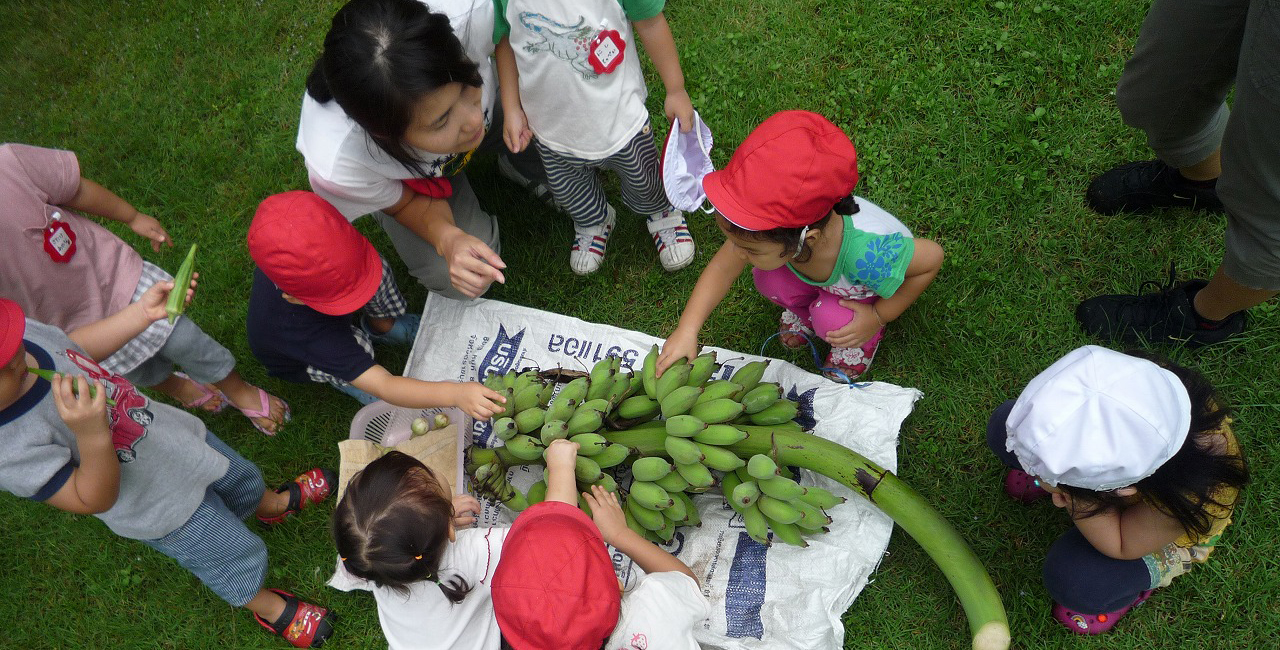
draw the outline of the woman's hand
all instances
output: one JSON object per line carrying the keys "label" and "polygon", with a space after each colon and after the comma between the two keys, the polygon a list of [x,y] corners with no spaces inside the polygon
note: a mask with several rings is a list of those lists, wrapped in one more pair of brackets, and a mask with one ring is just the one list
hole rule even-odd
{"label": "woman's hand", "polygon": [[170,236],[157,219],[149,215],[137,211],[134,216],[128,222],[129,227],[137,234],[151,240],[153,251],[159,252],[162,244],[167,244],[170,248],[174,245]]}
{"label": "woman's hand", "polygon": [[840,305],[854,312],[854,319],[841,328],[825,333],[824,339],[832,346],[847,348],[860,346],[870,340],[884,326],[873,305],[852,300],[842,299]]}
{"label": "woman's hand", "polygon": [[669,335],[663,344],[656,363],[656,376],[661,376],[665,370],[682,357],[690,361],[694,360],[698,354],[697,332],[689,333],[678,328]]}
{"label": "woman's hand", "polygon": [[452,523],[455,528],[464,528],[472,526],[478,519],[478,515],[481,511],[481,507],[478,501],[474,496],[467,494],[460,494],[452,497],[452,503],[454,514]]}
{"label": "woman's hand", "polygon": [[505,278],[501,270],[506,268],[505,262],[488,246],[479,239],[458,228],[444,243],[441,249],[449,269],[451,283],[454,288],[473,299],[484,293],[493,282],[505,283]]}
{"label": "woman's hand", "polygon": [[454,406],[462,410],[470,416],[478,420],[487,420],[495,413],[502,411],[506,398],[495,391],[477,382],[465,382],[457,385]]}

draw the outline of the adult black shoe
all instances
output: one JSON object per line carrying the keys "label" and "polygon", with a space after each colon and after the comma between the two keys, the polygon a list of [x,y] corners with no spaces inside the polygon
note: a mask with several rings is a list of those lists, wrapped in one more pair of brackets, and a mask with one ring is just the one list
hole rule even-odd
{"label": "adult black shoe", "polygon": [[1122,212],[1145,213],[1157,208],[1183,207],[1210,212],[1220,212],[1224,209],[1214,187],[1198,187],[1186,179],[1174,168],[1159,160],[1150,160],[1129,163],[1118,166],[1094,178],[1086,192],[1086,203],[1093,211],[1106,215]]}
{"label": "adult black shoe", "polygon": [[[1075,314],[1077,320],[1086,332],[1097,337],[1119,340],[1131,344],[1144,342],[1178,344],[1194,347],[1219,343],[1244,330],[1246,325],[1245,311],[1236,312],[1215,327],[1203,325],[1192,307],[1191,295],[1208,284],[1203,280],[1192,280],[1175,284],[1172,268],[1168,283],[1163,286],[1149,281],[1139,287],[1139,295],[1118,294],[1098,296],[1084,301],[1077,306]],[[1155,288],[1153,292],[1143,293],[1149,284]]]}

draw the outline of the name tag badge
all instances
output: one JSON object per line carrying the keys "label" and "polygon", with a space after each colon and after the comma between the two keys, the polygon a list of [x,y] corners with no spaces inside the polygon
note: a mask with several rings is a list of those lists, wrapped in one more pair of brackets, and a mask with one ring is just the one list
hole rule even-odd
{"label": "name tag badge", "polygon": [[68,263],[76,251],[76,235],[68,223],[62,220],[60,212],[54,212],[51,217],[51,222],[44,232],[44,243],[43,248],[53,262],[58,263]]}
{"label": "name tag badge", "polygon": [[618,30],[602,29],[589,44],[588,61],[596,74],[610,74],[623,62],[626,44]]}

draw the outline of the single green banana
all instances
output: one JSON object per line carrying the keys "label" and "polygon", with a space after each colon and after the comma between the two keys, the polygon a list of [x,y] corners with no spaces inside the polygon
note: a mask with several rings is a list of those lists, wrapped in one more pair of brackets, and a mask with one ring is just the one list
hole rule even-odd
{"label": "single green banana", "polygon": [[539,432],[539,438],[544,446],[549,446],[554,440],[568,438],[567,424],[561,420],[548,420],[541,428]]}
{"label": "single green banana", "polygon": [[587,409],[579,407],[567,423],[567,434],[574,435],[595,431],[600,428],[603,422],[603,411],[594,409]]}
{"label": "single green banana", "polygon": [[847,500],[845,497],[833,495],[832,493],[824,488],[813,486],[808,486],[806,494],[802,495],[800,499],[812,505],[821,509],[828,509],[843,503]]}
{"label": "single green banana", "polygon": [[505,389],[514,389],[515,383],[519,373],[513,371],[509,371],[502,374],[501,377],[502,387]]}
{"label": "single green banana", "polygon": [[585,399],[589,386],[589,379],[586,377],[578,377],[569,382],[561,388],[561,394],[575,403],[581,403]]}
{"label": "single green banana", "polygon": [[672,497],[678,502],[683,502],[685,509],[685,516],[683,519],[684,525],[697,527],[701,525],[702,521],[696,505],[688,495],[682,492],[672,493]]}
{"label": "single green banana", "polygon": [[691,414],[709,424],[715,424],[727,422],[738,416],[743,411],[743,404],[724,397],[723,399],[714,400],[701,404],[694,405],[690,411]]}
{"label": "single green banana", "polygon": [[736,472],[727,472],[722,475],[720,486],[723,498],[728,505],[736,511],[741,512],[742,506],[734,501],[732,495],[741,483],[743,482]]}
{"label": "single green banana", "polygon": [[510,417],[493,420],[492,429],[495,436],[504,441],[509,440],[520,432],[514,420]]}
{"label": "single green banana", "polygon": [[651,531],[658,531],[666,525],[666,518],[659,512],[652,509],[646,508],[636,500],[631,498],[626,498],[626,504],[627,508],[631,513],[636,521],[645,529]]}
{"label": "single green banana", "polygon": [[808,503],[802,499],[796,499],[789,502],[800,511],[803,517],[796,523],[806,530],[817,531],[832,523],[833,519],[822,510]]}
{"label": "single green banana", "polygon": [[793,420],[798,412],[798,405],[793,401],[785,399],[780,399],[764,410],[749,415],[749,419],[753,424],[765,426],[781,424]]}
{"label": "single green banana", "polygon": [[547,411],[547,419],[562,420],[567,421],[572,415],[579,401],[575,400],[562,389],[561,392],[557,393],[548,404]]}
{"label": "single green banana", "polygon": [[693,464],[700,463],[704,457],[700,448],[690,440],[675,436],[667,436],[664,442],[665,449],[672,459],[678,464]]}
{"label": "single green banana", "polygon": [[769,538],[769,522],[761,512],[756,504],[752,504],[741,511],[745,529],[749,536],[757,542],[765,546],[770,546],[771,542]]}
{"label": "single green banana", "polygon": [[627,526],[636,533],[644,536],[650,532],[640,524],[632,513],[631,508],[624,504],[622,509]]}
{"label": "single green banana", "polygon": [[671,366],[666,369],[662,375],[655,380],[655,392],[652,396],[661,403],[668,394],[678,387],[685,386],[691,369],[684,358],[680,358]]}
{"label": "single green banana", "polygon": [[613,365],[612,357],[605,357],[595,363],[589,374],[589,386],[586,395],[586,399],[594,399],[602,397],[612,383],[612,377],[616,371]]}
{"label": "single green banana", "polygon": [[809,545],[804,539],[800,529],[795,522],[784,522],[776,520],[766,515],[769,526],[773,533],[775,538],[789,545],[805,548]]}
{"label": "single green banana", "polygon": [[708,425],[705,429],[694,434],[692,440],[705,444],[723,446],[735,444],[745,439],[748,434],[735,426],[727,424]]}
{"label": "single green banana", "polygon": [[603,397],[608,403],[611,408],[621,403],[629,394],[632,381],[629,373],[623,373],[619,372],[612,377]]}
{"label": "single green banana", "polygon": [[675,465],[672,465],[672,471],[665,476],[654,482],[671,494],[682,493],[691,486],[675,469]]}
{"label": "single green banana", "polygon": [[629,448],[624,445],[613,443],[592,457],[602,469],[614,467],[622,463],[630,454]]}
{"label": "single green banana", "polygon": [[683,522],[687,519],[687,510],[685,501],[672,495],[671,497],[672,501],[671,505],[662,510],[662,514],[674,523],[679,524]]}
{"label": "single green banana", "polygon": [[536,406],[538,406],[538,402],[542,388],[540,385],[529,384],[515,392],[513,410],[518,413]]}
{"label": "single green banana", "polygon": [[515,406],[513,389],[509,387],[505,387],[498,391],[501,396],[506,401],[499,401],[503,408],[500,412],[495,413],[490,417],[513,417],[517,412],[514,407]]}
{"label": "single green banana", "polygon": [[578,481],[589,484],[594,483],[600,479],[602,475],[602,471],[599,465],[589,457],[579,456],[575,460],[575,475]]}
{"label": "single green banana", "polygon": [[656,378],[655,376],[657,359],[660,353],[659,346],[655,343],[646,356],[643,361],[640,375],[643,388],[646,394],[650,396],[656,396]]}
{"label": "single green banana", "polygon": [[570,440],[579,444],[578,454],[590,457],[594,457],[600,454],[611,444],[602,435],[592,432],[575,434],[570,433]]}
{"label": "single green banana", "polygon": [[626,420],[630,420],[644,418],[650,418],[659,414],[660,406],[656,401],[646,395],[636,395],[623,400],[618,406],[617,413],[618,417]]}
{"label": "single green banana", "polygon": [[556,386],[555,382],[547,381],[542,384],[538,402],[541,407],[547,407],[554,395]]}
{"label": "single green banana", "polygon": [[537,440],[530,436],[521,434],[523,435],[517,435],[505,442],[505,448],[514,456],[518,459],[526,461],[533,461],[541,458],[543,454],[544,448]]}
{"label": "single green banana", "polygon": [[709,488],[714,485],[715,480],[708,468],[700,463],[678,464],[676,464],[677,472],[690,484],[690,488],[684,491],[688,492],[698,489]]}
{"label": "single green banana", "polygon": [[757,454],[748,459],[746,467],[748,473],[753,479],[762,480],[778,475],[778,467],[774,460],[765,454]]}
{"label": "single green banana", "polygon": [[638,481],[643,481],[652,482],[657,481],[668,475],[674,470],[674,466],[664,458],[656,456],[651,456],[638,459],[631,464],[633,478]]}
{"label": "single green banana", "polygon": [[531,505],[543,502],[545,499],[547,488],[547,483],[541,480],[536,482],[530,487],[526,496],[527,501]]}
{"label": "single green banana", "polygon": [[736,510],[740,510],[755,503],[760,495],[760,490],[758,484],[754,481],[738,483],[732,490],[730,497],[730,503]]}
{"label": "single green banana", "polygon": [[514,488],[508,485],[508,490],[506,494],[506,498],[502,499],[502,503],[507,507],[513,511],[518,512],[522,511],[530,505],[525,494]]}
{"label": "single green banana", "polygon": [[484,385],[492,390],[500,392],[503,387],[503,376],[490,370],[485,376],[482,381]]}
{"label": "single green banana", "polygon": [[691,415],[676,415],[665,420],[665,428],[668,435],[684,438],[689,438],[694,436],[707,428],[707,424],[695,416]]}
{"label": "single green banana", "polygon": [[704,353],[695,358],[690,365],[691,369],[690,374],[686,381],[686,385],[693,386],[701,386],[706,383],[719,367],[716,361],[716,353],[713,351]]}
{"label": "single green banana", "polygon": [[664,526],[655,533],[662,543],[670,543],[674,537],[674,535],[676,524],[664,515]]}
{"label": "single green banana", "polygon": [[782,397],[781,390],[777,383],[765,382],[759,384],[741,398],[744,413],[751,414],[759,412],[772,405]]}
{"label": "single green banana", "polygon": [[693,443],[698,446],[704,457],[703,464],[712,469],[724,472],[731,471],[744,466],[745,462],[736,453],[721,447],[695,442]]}
{"label": "single green banana", "polygon": [[789,502],[800,498],[808,490],[792,479],[781,476],[774,476],[759,480],[760,488],[762,492],[774,498],[785,502]]}
{"label": "single green banana", "polygon": [[793,524],[802,517],[799,509],[784,501],[771,497],[766,494],[761,494],[755,503],[760,509],[763,514],[771,520],[787,524]]}
{"label": "single green banana", "polygon": [[513,419],[519,433],[531,433],[541,428],[546,420],[546,410],[538,407],[534,407],[516,413]]}
{"label": "single green banana", "polygon": [[654,483],[645,481],[633,481],[628,497],[635,500],[641,505],[653,510],[660,510],[671,506],[673,501],[668,493],[662,488]]}
{"label": "single green banana", "polygon": [[715,380],[704,385],[704,390],[694,405],[707,402],[712,400],[726,398],[731,398],[740,392],[741,386],[729,380]]}
{"label": "single green banana", "polygon": [[680,415],[689,413],[703,389],[699,386],[679,386],[668,393],[666,397],[659,401],[661,411],[663,418],[670,418]]}
{"label": "single green banana", "polygon": [[754,388],[760,381],[768,365],[768,361],[752,361],[738,368],[730,378],[730,380],[742,386],[743,394]]}
{"label": "single green banana", "polygon": [[617,492],[618,486],[615,478],[607,473],[602,473],[601,478],[592,485],[599,485],[609,492]]}
{"label": "single green banana", "polygon": [[610,410],[611,406],[607,399],[601,398],[591,399],[582,402],[576,407],[575,412],[586,410],[594,410],[606,413]]}

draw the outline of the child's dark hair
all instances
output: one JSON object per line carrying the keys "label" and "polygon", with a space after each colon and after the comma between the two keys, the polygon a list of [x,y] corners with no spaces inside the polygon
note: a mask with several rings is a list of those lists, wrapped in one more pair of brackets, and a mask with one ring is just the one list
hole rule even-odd
{"label": "child's dark hair", "polygon": [[[726,229],[732,234],[745,240],[776,243],[782,244],[786,250],[799,250],[794,260],[802,263],[809,260],[812,254],[812,249],[802,246],[801,237],[804,227],[794,228],[783,227],[760,231],[752,231],[741,228],[725,218]],[[828,224],[832,212],[839,215],[850,215],[859,212],[859,207],[852,195],[840,199],[831,211],[807,227],[822,229]]]}
{"label": "child's dark hair", "polygon": [[406,594],[410,584],[424,580],[436,582],[446,597],[453,603],[461,602],[471,588],[460,576],[440,582],[437,571],[449,539],[449,527],[453,512],[452,502],[428,468],[415,458],[400,452],[392,451],[371,463],[352,478],[333,516],[332,532],[339,555],[349,573]]}
{"label": "child's dark hair", "polygon": [[[1134,485],[1143,499],[1157,509],[1178,521],[1188,536],[1194,539],[1209,533],[1216,517],[1206,509],[1212,505],[1227,511],[1238,500],[1238,491],[1249,482],[1249,472],[1242,454],[1227,454],[1216,446],[1223,441],[1209,435],[1223,427],[1230,413],[1206,378],[1197,371],[1177,365],[1167,359],[1141,351],[1125,351],[1129,355],[1149,360],[1174,373],[1186,387],[1190,400],[1192,413],[1189,434],[1179,451],[1152,474]],[[1075,516],[1086,517],[1110,510],[1123,509],[1126,499],[1111,492],[1099,492],[1071,486],[1058,485],[1070,495],[1076,505]],[[1219,501],[1216,493],[1222,488],[1235,488],[1237,496],[1228,502]]]}
{"label": "child's dark hair", "polygon": [[479,66],[468,58],[446,15],[432,12],[418,0],[352,0],[337,12],[324,42],[324,50],[307,79],[307,94],[320,103],[336,100],[345,113],[365,130],[376,146],[417,175],[428,176],[421,161],[402,140],[412,122],[416,104],[425,95],[451,82],[477,87],[482,84]]}

